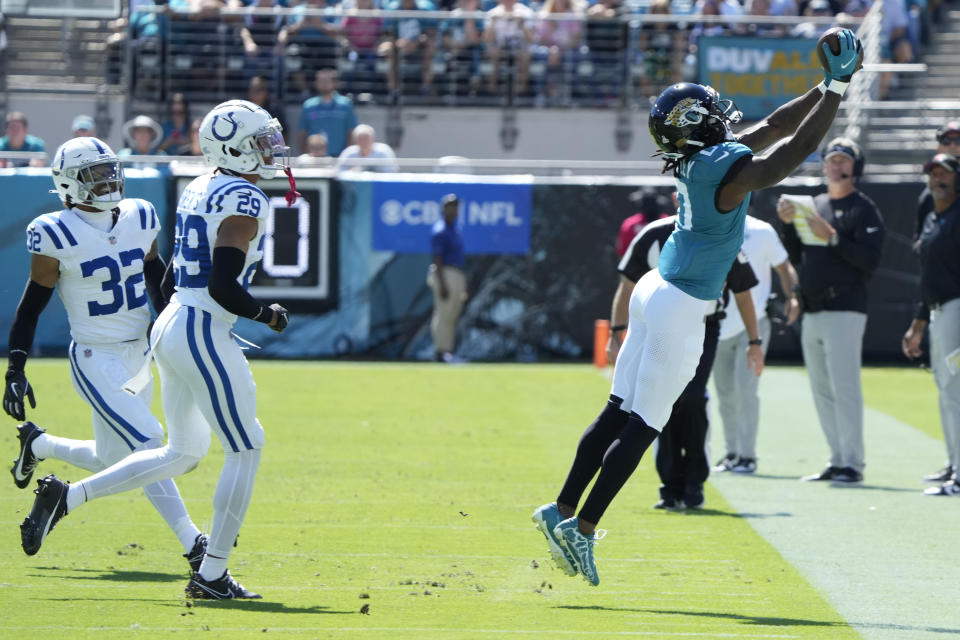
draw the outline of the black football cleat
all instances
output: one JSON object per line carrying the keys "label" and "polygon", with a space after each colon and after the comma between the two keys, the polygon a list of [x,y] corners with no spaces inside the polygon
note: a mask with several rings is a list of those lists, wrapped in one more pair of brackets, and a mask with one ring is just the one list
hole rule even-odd
{"label": "black football cleat", "polygon": [[205,580],[198,571],[194,573],[185,590],[187,597],[194,599],[220,600],[225,599],[262,599],[261,595],[247,590],[230,575],[228,570],[220,578],[210,581]]}
{"label": "black football cleat", "polygon": [[208,536],[200,532],[196,538],[193,546],[189,552],[182,555],[189,563],[191,570],[191,576],[199,571],[207,548]]}
{"label": "black football cleat", "polygon": [[36,497],[30,513],[20,526],[21,534],[22,548],[27,555],[33,555],[37,553],[47,535],[67,512],[66,503],[68,484],[61,481],[53,475],[49,475],[38,481],[38,488],[34,491]]}
{"label": "black football cleat", "polygon": [[35,439],[46,431],[29,421],[18,426],[18,438],[20,442],[20,454],[15,460],[11,471],[15,484],[18,488],[23,489],[27,487],[40,459],[33,454],[31,445]]}

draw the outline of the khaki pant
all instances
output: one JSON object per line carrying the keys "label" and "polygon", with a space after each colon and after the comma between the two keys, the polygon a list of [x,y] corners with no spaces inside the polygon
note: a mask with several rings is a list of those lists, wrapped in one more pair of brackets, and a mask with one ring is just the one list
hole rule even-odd
{"label": "khaki pant", "polygon": [[434,305],[430,328],[436,353],[451,353],[454,348],[456,323],[460,315],[467,296],[466,277],[461,269],[449,266],[443,266],[443,279],[447,288],[448,295],[445,299],[441,298],[436,266],[432,264],[429,270],[426,282],[432,291],[434,298]]}

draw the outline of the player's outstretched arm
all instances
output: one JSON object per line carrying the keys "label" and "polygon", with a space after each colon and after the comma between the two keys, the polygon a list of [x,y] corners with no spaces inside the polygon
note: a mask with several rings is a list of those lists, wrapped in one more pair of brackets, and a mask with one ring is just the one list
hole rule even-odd
{"label": "player's outstretched arm", "polygon": [[31,349],[39,316],[49,302],[59,276],[59,261],[49,256],[33,254],[31,258],[30,278],[16,310],[8,341],[8,368],[5,375],[5,385],[3,401],[3,408],[6,413],[17,420],[25,420],[25,399],[29,401],[32,409],[36,407],[34,392],[25,375],[25,368],[27,357]]}
{"label": "player's outstretched arm", "polygon": [[737,140],[755,152],[759,152],[782,139],[793,134],[798,128],[802,121],[817,104],[823,95],[823,91],[819,86],[811,89],[803,95],[796,98],[778,108],[764,119],[737,135]]}
{"label": "player's outstretched arm", "polygon": [[229,216],[221,223],[214,249],[208,285],[208,291],[211,297],[226,310],[236,315],[262,322],[278,332],[282,332],[288,324],[289,316],[288,311],[278,304],[264,305],[248,293],[238,281],[245,264],[246,256],[250,241],[257,234],[257,220],[251,216]]}

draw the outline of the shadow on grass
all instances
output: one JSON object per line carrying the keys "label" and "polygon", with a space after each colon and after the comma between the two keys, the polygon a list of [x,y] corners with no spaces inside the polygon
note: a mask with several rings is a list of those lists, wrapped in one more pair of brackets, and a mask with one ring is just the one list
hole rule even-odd
{"label": "shadow on grass", "polygon": [[742,513],[706,508],[701,508],[697,509],[685,509],[674,513],[692,516],[723,516],[735,518],[747,518],[751,519],[779,517],[793,517],[793,514],[788,512],[758,513],[748,512]]}
{"label": "shadow on grass", "polygon": [[592,610],[612,612],[629,612],[728,619],[751,625],[781,627],[814,627],[887,630],[892,631],[936,633],[955,636],[960,634],[960,628],[950,628],[895,624],[896,623],[859,623],[855,621],[829,621],[748,615],[707,611],[689,611],[602,606],[598,605],[558,605],[553,608],[575,610]]}
{"label": "shadow on grass", "polygon": [[303,614],[325,614],[348,615],[358,615],[359,609],[351,610],[330,610],[328,606],[318,605],[307,607],[294,607],[288,606],[281,602],[273,602],[266,600],[184,600],[179,603],[167,602],[169,606],[175,605],[181,607],[185,606],[185,602],[189,602],[192,609],[222,609],[241,610],[262,613]]}
{"label": "shadow on grass", "polygon": [[35,567],[36,570],[56,572],[55,577],[48,574],[31,574],[32,576],[45,578],[54,577],[58,579],[75,580],[103,580],[121,582],[160,582],[164,583],[177,582],[183,582],[185,586],[189,580],[189,576],[186,571],[179,573],[164,573],[144,571],[113,569],[68,568],[48,567]]}
{"label": "shadow on grass", "polygon": [[747,624],[765,626],[805,626],[828,627],[847,627],[851,626],[845,622],[759,616],[705,611],[689,611],[637,608],[608,607],[596,605],[592,606],[580,605],[559,605],[555,608],[578,610],[590,610],[632,612],[668,615],[719,618],[738,621]]}

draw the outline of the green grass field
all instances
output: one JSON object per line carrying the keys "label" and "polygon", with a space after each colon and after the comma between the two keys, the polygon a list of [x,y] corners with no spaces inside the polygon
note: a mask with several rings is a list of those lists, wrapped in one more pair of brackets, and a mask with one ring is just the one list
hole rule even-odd
{"label": "green grass field", "polygon": [[[602,584],[596,589],[551,567],[544,540],[528,519],[534,507],[555,498],[582,430],[603,404],[610,383],[589,366],[461,366],[285,363],[254,363],[260,418],[268,437],[254,497],[230,564],[232,572],[247,587],[264,594],[262,601],[187,604],[182,595],[188,570],[176,540],[138,491],[87,504],[61,521],[38,555],[29,558],[20,551],[18,525],[31,506],[33,494],[3,483],[0,543],[0,638],[252,637],[317,638],[599,638],[629,636],[656,638],[783,638],[840,639],[861,637],[829,603],[829,596],[811,584],[708,484],[708,508],[692,515],[652,511],[658,483],[649,454],[601,524],[611,532],[596,551]],[[89,411],[70,386],[65,360],[34,360],[27,369],[40,405],[29,417],[58,435],[90,438]],[[932,379],[921,371],[872,370],[868,403],[907,422],[890,390],[910,389],[914,403],[937,407]],[[196,523],[210,522],[212,497],[222,458],[217,439],[198,470],[177,481]],[[83,472],[46,460],[39,470],[77,481]],[[8,418],[0,443],[7,459],[15,456],[15,424]]]}

